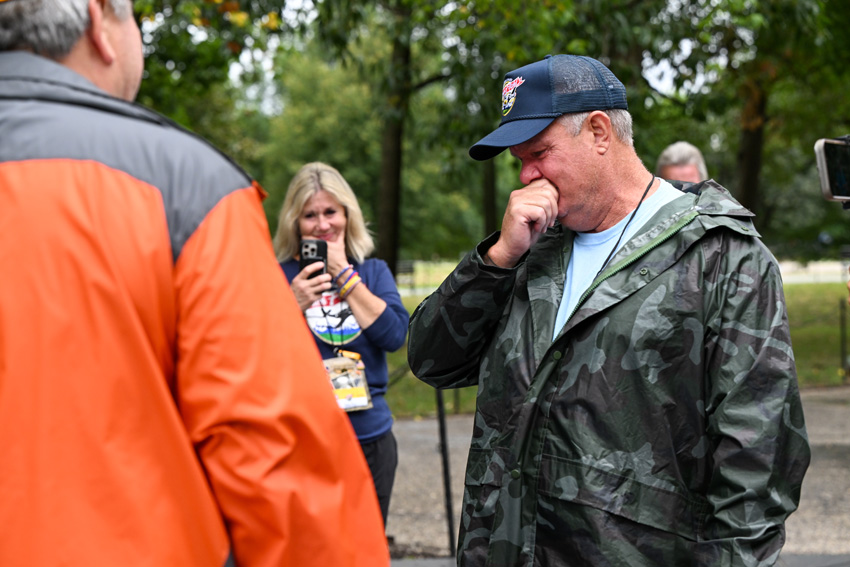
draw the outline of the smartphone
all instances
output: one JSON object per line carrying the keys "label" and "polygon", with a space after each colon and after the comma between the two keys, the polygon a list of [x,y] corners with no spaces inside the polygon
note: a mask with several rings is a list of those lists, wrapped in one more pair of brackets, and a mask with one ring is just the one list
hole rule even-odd
{"label": "smartphone", "polygon": [[833,201],[850,201],[850,139],[846,137],[838,139],[818,139],[814,147],[818,171],[820,179],[822,193],[825,199]]}
{"label": "smartphone", "polygon": [[327,269],[327,242],[323,240],[313,239],[304,239],[300,241],[300,249],[299,271],[303,270],[305,266],[309,265],[318,261],[323,263],[322,269],[312,273],[309,278],[326,273]]}

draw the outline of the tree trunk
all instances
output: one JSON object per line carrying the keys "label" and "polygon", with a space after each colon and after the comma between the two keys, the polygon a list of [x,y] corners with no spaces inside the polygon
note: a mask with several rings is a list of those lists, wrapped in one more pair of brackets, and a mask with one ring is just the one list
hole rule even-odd
{"label": "tree trunk", "polygon": [[742,205],[757,215],[756,224],[760,220],[758,216],[763,212],[759,185],[760,172],[764,140],[764,129],[767,118],[766,113],[767,93],[759,82],[755,80],[749,80],[744,89],[745,101],[744,108],[742,112],[740,145],[737,156],[738,197]]}
{"label": "tree trunk", "polygon": [[385,117],[382,139],[382,150],[379,195],[378,212],[378,233],[377,256],[386,261],[391,272],[395,275],[397,271],[399,241],[401,176],[402,160],[403,118],[392,116]]}
{"label": "tree trunk", "polygon": [[[385,110],[384,127],[382,136],[381,163],[378,211],[378,235],[377,256],[386,261],[391,272],[395,275],[397,270],[400,234],[401,178],[402,167],[404,123],[408,108],[411,91],[410,80],[410,61],[411,55],[409,38],[396,35],[393,40],[393,49],[388,74],[387,108]],[[404,16],[397,13],[396,17],[404,21]]]}

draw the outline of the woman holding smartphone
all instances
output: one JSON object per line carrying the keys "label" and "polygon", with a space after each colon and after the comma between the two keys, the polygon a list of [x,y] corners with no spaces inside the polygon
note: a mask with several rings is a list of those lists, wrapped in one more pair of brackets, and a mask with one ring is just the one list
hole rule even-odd
{"label": "woman holding smartphone", "polygon": [[[311,330],[322,357],[325,361],[347,357],[358,359],[371,397],[371,406],[366,409],[352,408],[340,403],[347,411],[372,474],[385,526],[397,462],[396,442],[392,432],[392,415],[384,397],[388,381],[386,354],[403,346],[410,316],[402,303],[393,277],[384,260],[367,258],[374,249],[374,242],[367,228],[355,194],[339,171],[327,164],[315,162],[304,165],[295,175],[288,188],[273,243],[279,261]],[[301,267],[299,263],[301,240],[319,240],[327,243],[326,267],[320,260]],[[309,242],[310,250],[322,249]]]}

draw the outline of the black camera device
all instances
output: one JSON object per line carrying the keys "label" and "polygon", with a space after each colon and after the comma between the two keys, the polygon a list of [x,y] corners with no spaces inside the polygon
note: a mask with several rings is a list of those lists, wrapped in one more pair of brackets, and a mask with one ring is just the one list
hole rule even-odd
{"label": "black camera device", "polygon": [[838,138],[817,140],[814,147],[818,172],[820,179],[822,194],[826,200],[842,202],[844,209],[850,209],[850,134]]}

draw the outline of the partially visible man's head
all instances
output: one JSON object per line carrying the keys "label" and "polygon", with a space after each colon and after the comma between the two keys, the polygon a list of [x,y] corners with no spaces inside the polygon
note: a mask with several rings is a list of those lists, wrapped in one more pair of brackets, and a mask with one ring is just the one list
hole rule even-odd
{"label": "partially visible man's head", "polygon": [[91,10],[93,5],[102,16],[104,34],[98,39],[106,41],[106,65],[115,67],[111,69],[112,77],[106,90],[112,95],[129,100],[134,99],[140,83],[143,67],[143,59],[140,32],[132,16],[133,0],[7,0],[0,3],[0,51],[24,50],[61,62],[67,58],[85,35],[92,23]]}
{"label": "partially visible man's head", "polygon": [[618,139],[628,145],[632,144],[631,123],[624,86],[604,64],[590,57],[569,55],[554,55],[507,73],[503,82],[501,102],[502,117],[499,127],[470,148],[469,155],[476,160],[487,160],[497,155],[507,148],[521,144],[537,136],[559,117],[565,117],[561,122],[570,130],[572,123],[578,131],[589,113],[596,110],[606,112],[610,117]]}
{"label": "partially visible man's head", "polygon": [[656,176],[666,179],[689,182],[698,182],[708,179],[707,167],[700,150],[690,143],[683,141],[678,141],[665,148],[659,156],[656,166]]}
{"label": "partially visible man's head", "polygon": [[[68,54],[87,29],[90,23],[88,5],[90,0],[8,0],[0,4],[0,51],[17,50],[26,50],[53,59],[60,59]],[[122,20],[132,16],[132,0],[105,0],[117,17]]]}

